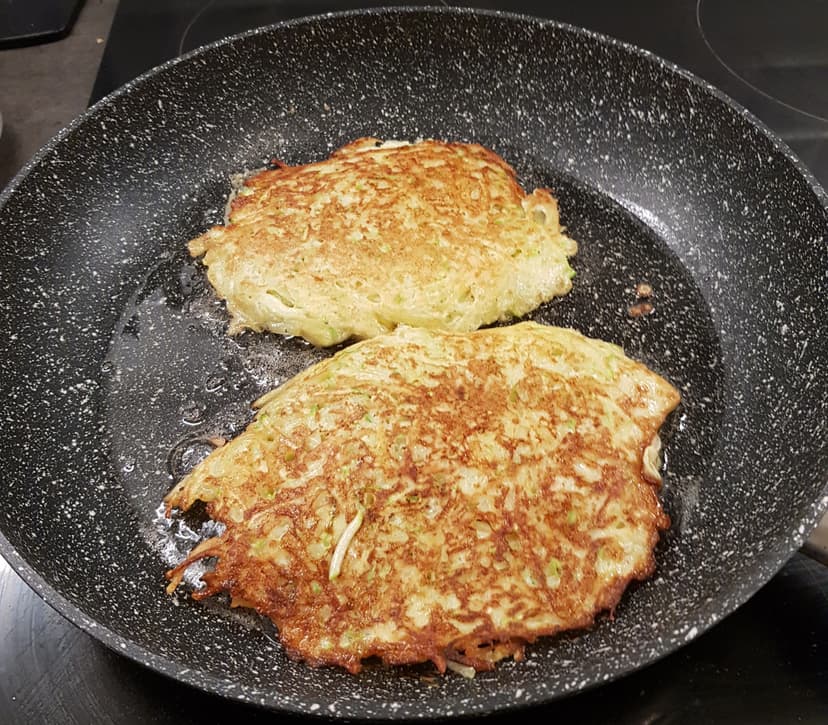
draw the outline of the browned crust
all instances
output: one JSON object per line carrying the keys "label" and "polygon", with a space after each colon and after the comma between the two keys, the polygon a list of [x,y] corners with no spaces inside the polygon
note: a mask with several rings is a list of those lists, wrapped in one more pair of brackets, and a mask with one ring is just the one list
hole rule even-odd
{"label": "browned crust", "polygon": [[[644,479],[641,463],[644,450],[678,400],[678,392],[662,379],[627,358],[613,358],[621,376],[636,375],[639,381],[616,399],[619,420],[636,419],[639,431],[632,458],[616,447],[602,420],[605,408],[598,401],[606,384],[586,373],[582,379],[536,367],[534,362],[562,354],[539,328],[513,349],[524,366],[520,385],[504,384],[500,360],[469,352],[462,362],[433,373],[432,385],[406,385],[400,362],[417,352],[415,343],[385,345],[380,339],[349,348],[347,356],[371,353],[351,364],[358,370],[367,366],[389,370],[394,386],[356,392],[338,408],[336,430],[358,430],[366,414],[400,416],[416,411],[406,424],[406,446],[391,468],[379,468],[377,457],[392,441],[371,448],[359,443],[364,433],[341,439],[327,432],[307,457],[302,451],[303,441],[318,433],[323,416],[317,408],[292,436],[274,434],[267,471],[250,470],[238,491],[228,486],[225,495],[207,503],[211,517],[228,525],[223,537],[205,542],[168,575],[172,592],[189,563],[208,556],[219,558],[215,570],[203,577],[207,587],[193,594],[198,599],[227,591],[236,605],[251,606],[275,622],[289,655],[315,665],[334,664],[358,673],[365,658],[376,657],[391,665],[431,661],[442,672],[450,660],[484,671],[506,656],[522,657],[523,647],[540,637],[591,626],[600,612],[614,610],[630,582],[649,578],[656,566],[653,549],[670,522],[657,500],[658,485]],[[345,521],[355,520],[361,496],[365,517],[353,551],[368,562],[414,567],[424,586],[434,583],[443,597],[456,596],[461,605],[453,614],[432,612],[427,623],[414,626],[407,611],[408,599],[384,580],[405,584],[399,569],[379,572],[377,579],[351,571],[335,582],[327,580],[330,554],[310,563],[306,554],[322,498],[341,494],[338,510]],[[469,442],[480,432],[498,430],[501,424],[520,425],[532,411],[539,411],[546,427],[563,431],[554,446],[527,450],[522,438],[499,438],[505,452],[486,462]],[[449,471],[473,465],[486,473],[491,502],[469,514],[457,479],[442,480],[434,459],[414,453],[434,429],[441,432]],[[443,535],[442,544],[423,546],[416,540],[382,549],[389,535],[388,512],[403,511],[409,522],[423,521],[422,506],[434,497],[443,508],[424,524]],[[270,484],[275,460],[286,466],[286,481],[298,480],[321,459],[321,486],[303,499],[290,490],[264,501],[257,493]],[[334,632],[340,638],[351,629],[362,631],[389,619],[400,623],[404,637],[366,642],[336,642],[323,651],[319,642]],[[302,374],[262,404],[287,410],[294,396],[328,378],[324,364]],[[292,522],[296,530],[280,539],[281,563],[251,555],[272,524],[251,524],[259,520]],[[624,562],[626,554],[613,533],[617,525],[642,534],[644,544],[618,575],[598,575],[601,561]],[[539,491],[519,490],[511,507],[506,504],[511,489],[502,482],[516,480],[524,466],[540,467]],[[445,337],[464,347],[473,338],[491,355],[507,333],[502,329]],[[600,466],[600,477],[562,485],[555,476],[575,476],[573,460]],[[543,583],[551,557],[561,565],[557,584],[522,586],[519,575]],[[506,604],[506,619],[476,605],[478,597],[497,591],[496,605]],[[240,523],[228,508],[242,493],[253,499]],[[185,485],[168,498],[168,506],[190,506]],[[389,477],[367,497],[366,483],[377,469]],[[232,454],[235,441],[214,451],[203,465]],[[330,390],[337,401],[352,384],[345,375]],[[445,564],[466,550],[474,556],[465,567]],[[489,527],[484,540],[476,538],[473,527],[477,522]],[[347,478],[340,477],[341,460],[349,461]],[[500,576],[495,565],[511,561]],[[581,427],[565,427],[573,415]],[[537,619],[552,611],[557,621]],[[569,513],[577,511],[580,520],[569,521]],[[211,486],[226,484],[208,477]],[[512,595],[509,587],[524,587]],[[510,584],[500,590],[504,576]]]}

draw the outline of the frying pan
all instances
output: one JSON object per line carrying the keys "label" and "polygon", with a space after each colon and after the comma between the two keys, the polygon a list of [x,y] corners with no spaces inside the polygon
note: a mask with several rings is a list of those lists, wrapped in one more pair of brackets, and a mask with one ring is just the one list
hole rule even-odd
{"label": "frying pan", "polygon": [[[3,435],[0,501],[0,553],[59,612],[116,651],[183,682],[226,696],[285,711],[348,717],[431,717],[478,713],[546,701],[605,682],[654,661],[693,639],[752,596],[802,543],[828,504],[826,291],[828,266],[826,195],[786,147],[747,112],[695,77],[643,51],[570,26],[500,13],[454,10],[393,9],[318,17],[257,30],[214,44],[153,70],[99,103],[46,146],[0,197]],[[491,147],[514,165],[524,186],[554,188],[568,232],[581,243],[574,291],[530,316],[618,343],[680,387],[684,401],[664,430],[667,461],[663,501],[674,523],[657,549],[658,573],[628,593],[614,615],[587,632],[535,643],[522,663],[506,662],[470,681],[452,675],[431,682],[429,668],[387,669],[370,665],[358,678],[332,668],[313,669],[287,659],[269,627],[252,616],[162,592],[167,562],[191,546],[200,522],[162,523],[157,506],[170,486],[204,454],[207,437],[239,433],[251,415],[248,401],[329,352],[270,335],[225,336],[226,315],[183,245],[221,217],[230,175],[277,158],[292,164],[322,158],[333,148],[362,135],[473,140]],[[637,282],[654,287],[654,314],[630,317]]]}

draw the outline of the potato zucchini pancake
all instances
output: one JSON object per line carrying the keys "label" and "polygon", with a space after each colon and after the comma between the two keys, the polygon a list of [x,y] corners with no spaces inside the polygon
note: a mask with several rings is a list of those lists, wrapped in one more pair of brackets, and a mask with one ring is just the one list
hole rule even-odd
{"label": "potato zucchini pancake", "polygon": [[245,180],[229,205],[226,225],[213,228],[189,243],[190,254],[203,257],[213,289],[226,301],[232,334],[246,328],[300,336],[317,345],[326,347],[351,338],[369,338],[392,330],[399,324],[453,331],[470,331],[488,323],[523,315],[549,299],[569,292],[574,273],[567,260],[578,247],[560,228],[557,203],[548,190],[540,188],[527,195],[517,183],[514,170],[500,157],[479,145],[426,141],[411,144],[364,138],[335,151],[325,162],[260,171]]}
{"label": "potato zucchini pancake", "polygon": [[252,607],[272,619],[290,656],[315,664],[339,665],[357,673],[366,658],[377,657],[389,665],[431,661],[442,671],[448,666],[488,669],[505,656],[521,657],[524,646],[541,636],[590,625],[599,612],[614,608],[630,581],[649,577],[654,569],[653,547],[669,521],[659,502],[659,428],[680,397],[669,383],[613,345],[584,337],[576,331],[526,323],[465,334],[404,327],[352,346],[306,370],[257,401],[258,413],[243,434],[212,452],[166,496],[167,511],[188,509],[200,499],[211,517],[226,524],[223,534],[200,543],[168,576],[170,593],[180,584],[185,568],[203,557],[217,557],[215,569],[203,577],[206,586],[193,593],[197,600],[226,590],[235,606]]}

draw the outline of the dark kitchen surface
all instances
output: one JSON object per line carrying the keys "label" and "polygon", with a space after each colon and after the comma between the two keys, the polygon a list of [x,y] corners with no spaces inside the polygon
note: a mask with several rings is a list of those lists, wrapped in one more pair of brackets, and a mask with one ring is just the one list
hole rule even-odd
{"label": "dark kitchen surface", "polygon": [[[642,671],[612,684],[524,714],[529,719],[587,722],[656,723],[736,722],[828,722],[828,569],[799,554],[743,608],[679,652]],[[496,7],[563,20],[632,42],[690,69],[731,95],[781,135],[824,185],[828,185],[828,48],[823,35],[828,23],[828,4],[802,0],[789,3],[718,0],[640,0],[633,4],[607,0],[564,2],[473,3],[478,7]],[[252,723],[292,720],[205,695],[146,670],[110,651],[53,612],[0,559],[0,723],[223,722],[242,718]],[[5,183],[30,153],[85,106],[113,3],[88,0],[73,32],[64,40],[44,47],[0,52],[0,109],[7,123],[0,141],[0,184]],[[242,0],[123,0],[117,9],[92,95],[94,101],[154,65],[225,35],[288,18],[375,3],[274,2]],[[491,719],[505,722],[509,715]]]}
{"label": "dark kitchen surface", "polygon": [[0,48],[18,46],[61,39],[70,31],[81,5],[81,0],[6,0],[0,7]]}
{"label": "dark kitchen surface", "polygon": [[68,36],[56,42],[46,42],[13,49],[0,49],[0,113],[2,117],[2,130],[0,134],[0,187],[4,187],[34,153],[63,127],[86,108],[105,45],[105,39],[117,6],[117,0],[87,0],[82,6],[77,22]]}

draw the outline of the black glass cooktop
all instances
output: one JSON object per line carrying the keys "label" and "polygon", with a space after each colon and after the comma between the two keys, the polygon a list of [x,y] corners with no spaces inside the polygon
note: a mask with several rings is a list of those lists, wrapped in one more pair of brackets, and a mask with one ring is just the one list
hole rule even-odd
{"label": "black glass cooktop", "polygon": [[[798,553],[770,583],[741,609],[684,649],[623,680],[551,705],[530,709],[519,715],[530,720],[587,723],[828,723],[828,569]],[[607,0],[513,2],[450,3],[502,9],[562,20],[629,41],[688,68],[732,96],[782,136],[825,186],[828,182],[828,2],[759,0],[637,0],[634,4]],[[203,694],[167,679],[113,653],[54,613],[0,560],[0,723],[184,723],[297,721]],[[366,2],[285,2],[273,0],[121,0],[93,93],[93,102],[149,68],[203,44],[246,29],[304,15],[381,4]],[[516,716],[493,717],[490,722],[508,722]]]}

